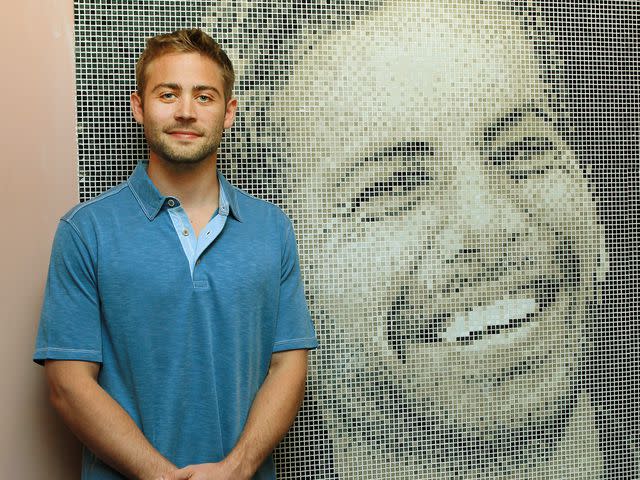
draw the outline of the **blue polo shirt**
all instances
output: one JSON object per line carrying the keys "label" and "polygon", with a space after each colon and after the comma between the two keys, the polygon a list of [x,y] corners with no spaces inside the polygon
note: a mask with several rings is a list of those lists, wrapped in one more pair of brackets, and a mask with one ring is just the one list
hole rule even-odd
{"label": "blue polo shirt", "polygon": [[[75,207],[61,219],[54,241],[34,359],[38,364],[47,359],[78,360],[101,363],[99,384],[124,408],[159,452],[178,466],[223,460],[238,440],[254,398],[267,374],[272,352],[313,348],[318,345],[304,295],[294,234],[289,220],[279,208],[232,187],[220,173],[218,177],[221,189],[220,207],[199,238],[188,240],[179,220],[184,218],[178,199],[161,196],[147,175],[144,163],[140,163],[127,181],[88,202]],[[83,479],[123,479],[85,448],[83,455]],[[254,478],[275,479],[273,463],[269,458]]]}

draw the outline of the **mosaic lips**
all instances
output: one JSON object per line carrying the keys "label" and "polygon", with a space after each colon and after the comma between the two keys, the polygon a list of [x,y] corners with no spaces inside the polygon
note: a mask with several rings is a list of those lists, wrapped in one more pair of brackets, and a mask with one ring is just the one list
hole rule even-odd
{"label": "mosaic lips", "polygon": [[482,343],[505,344],[522,337],[531,330],[532,323],[554,302],[561,287],[562,280],[541,278],[521,286],[511,291],[502,298],[481,306],[476,306],[462,313],[457,313],[451,316],[452,320],[438,335],[446,342],[461,342],[478,347]]}
{"label": "mosaic lips", "polygon": [[[478,350],[500,345],[506,345],[527,337],[533,330],[538,320],[556,301],[558,294],[566,283],[564,278],[548,277],[539,277],[506,291],[501,295],[491,294],[492,298],[477,300],[466,300],[464,290],[458,292],[454,300],[446,302],[441,298],[433,302],[450,308],[437,308],[428,314],[424,305],[416,305],[408,299],[406,293],[400,292],[387,316],[387,340],[401,361],[406,362],[406,348],[411,344],[443,344]],[[482,290],[482,284],[475,288]]]}
{"label": "mosaic lips", "polygon": [[538,311],[538,303],[535,298],[522,297],[518,298],[501,299],[484,306],[478,306],[465,313],[455,315],[452,321],[440,335],[444,342],[456,342],[462,339],[478,339],[476,343],[481,342],[486,336],[498,337],[498,343],[505,344],[511,339],[522,334],[520,327],[531,325],[531,320]]}

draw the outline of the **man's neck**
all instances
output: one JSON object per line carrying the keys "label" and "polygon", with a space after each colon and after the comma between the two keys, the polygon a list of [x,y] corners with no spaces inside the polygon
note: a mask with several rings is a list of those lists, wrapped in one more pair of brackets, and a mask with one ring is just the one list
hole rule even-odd
{"label": "man's neck", "polygon": [[205,207],[209,208],[213,205],[217,208],[219,193],[219,186],[216,168],[216,157],[214,156],[194,164],[172,164],[151,154],[147,172],[150,179],[161,194],[165,196],[172,196],[178,198],[185,210],[198,209]]}
{"label": "man's neck", "polygon": [[587,393],[581,393],[576,407],[570,420],[562,440],[558,444],[553,456],[535,478],[569,478],[579,480],[597,480],[601,478],[603,470],[603,458],[600,452],[598,431],[596,426],[595,411]]}
{"label": "man's neck", "polygon": [[211,157],[195,164],[187,164],[177,165],[158,158],[152,154],[150,158],[147,172],[150,179],[161,194],[165,196],[172,196],[178,198],[190,221],[196,235],[208,222],[219,205],[219,185],[216,168],[216,156]]}

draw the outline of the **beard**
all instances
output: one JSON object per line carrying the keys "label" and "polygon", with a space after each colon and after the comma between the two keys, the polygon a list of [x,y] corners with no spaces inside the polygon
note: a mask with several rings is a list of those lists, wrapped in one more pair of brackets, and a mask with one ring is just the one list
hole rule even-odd
{"label": "beard", "polygon": [[194,130],[187,126],[175,125],[167,128],[162,128],[153,126],[149,127],[145,126],[145,136],[150,150],[167,162],[174,165],[193,165],[198,164],[217,152],[220,145],[223,130],[221,126],[217,126],[209,132],[203,131],[196,131],[200,135],[198,143],[182,144],[175,142],[171,142],[167,132],[176,129]]}

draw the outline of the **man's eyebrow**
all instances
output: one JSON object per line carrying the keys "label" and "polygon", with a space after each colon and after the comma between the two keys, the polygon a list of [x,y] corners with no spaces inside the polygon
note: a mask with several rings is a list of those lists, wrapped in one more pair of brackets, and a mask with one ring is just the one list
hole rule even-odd
{"label": "man's eyebrow", "polygon": [[492,124],[485,128],[483,135],[484,145],[490,144],[492,142],[501,134],[519,124],[524,118],[530,114],[533,114],[537,117],[549,121],[549,116],[542,108],[534,104],[529,104],[522,107],[516,107],[505,115],[501,116]]}
{"label": "man's eyebrow", "polygon": [[210,90],[214,91],[219,94],[221,92],[215,86],[207,85],[197,85],[193,87],[193,90],[198,91],[205,91]]}
{"label": "man's eyebrow", "polygon": [[167,88],[173,90],[182,90],[182,89],[178,84],[174,83],[164,82],[166,83],[161,83],[156,85],[151,91],[155,91],[162,88]]}
{"label": "man's eyebrow", "polygon": [[[171,90],[182,91],[182,88],[178,83],[164,82],[155,86],[152,91],[155,91],[162,88],[166,88]],[[208,91],[213,91],[220,95],[220,91],[214,86],[208,85],[194,85],[193,90],[197,92]]]}

